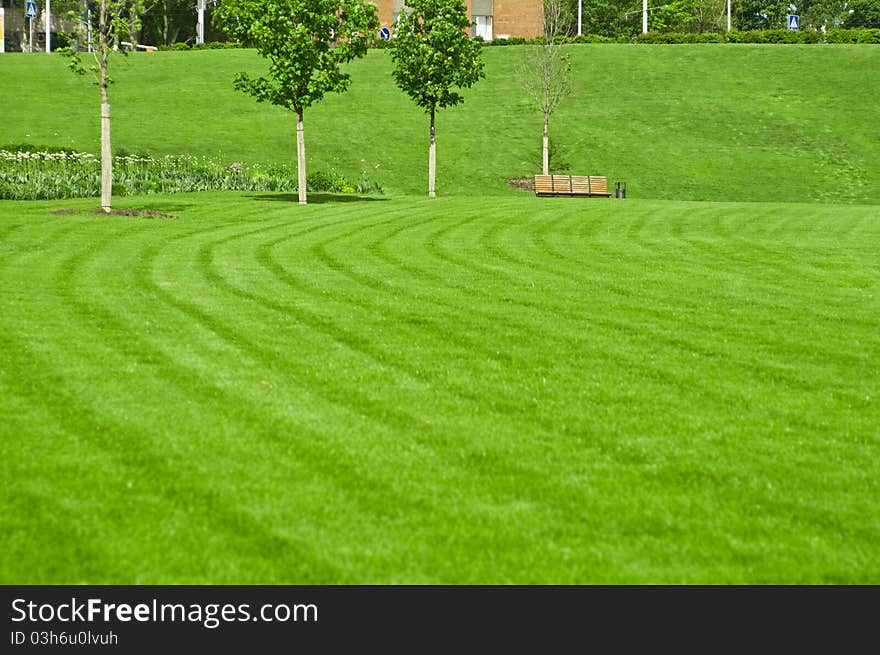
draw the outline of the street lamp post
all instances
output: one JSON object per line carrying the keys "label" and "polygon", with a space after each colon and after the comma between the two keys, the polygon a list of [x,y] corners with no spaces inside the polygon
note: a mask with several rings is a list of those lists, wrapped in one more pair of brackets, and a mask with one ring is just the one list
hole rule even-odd
{"label": "street lamp post", "polygon": [[46,52],[52,52],[52,0],[46,0]]}
{"label": "street lamp post", "polygon": [[51,0],[46,0],[45,15],[45,32],[46,36],[45,43],[45,49],[46,53],[51,53]]}
{"label": "street lamp post", "polygon": [[197,0],[197,19],[196,42],[198,44],[204,44],[204,26],[205,4],[205,0]]}

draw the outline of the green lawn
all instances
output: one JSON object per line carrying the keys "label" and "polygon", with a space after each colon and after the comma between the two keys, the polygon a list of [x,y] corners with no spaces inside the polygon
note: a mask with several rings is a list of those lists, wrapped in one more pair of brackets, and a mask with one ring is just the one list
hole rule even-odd
{"label": "green lawn", "polygon": [[[540,117],[528,107],[512,72],[521,48],[486,48],[487,77],[438,120],[438,199],[426,199],[427,120],[392,83],[386,51],[352,64],[353,86],[305,113],[309,171],[336,169],[353,180],[364,171],[388,193],[367,198],[313,194],[307,207],[279,193],[220,193],[115,198],[115,206],[155,210],[178,217],[95,216],[96,199],[0,204],[0,584],[507,583],[876,583],[880,576],[880,110],[880,48],[873,46],[583,46],[574,49],[576,88],[554,117],[555,169],[628,182],[628,199],[537,198],[505,183],[540,169]],[[114,146],[152,154],[195,154],[247,162],[286,162],[294,155],[294,118],[231,90],[234,72],[263,67],[252,51],[207,51],[114,57]],[[26,143],[98,150],[98,92],[54,55],[0,55],[0,79],[8,97],[0,124],[0,145]]]}
{"label": "green lawn", "polygon": [[[875,206],[542,199],[523,193],[487,203],[468,198],[360,200],[316,196],[307,208],[279,195],[213,194],[133,199],[121,204],[158,209],[181,218],[98,217],[85,211],[94,201],[6,202],[0,208],[0,538],[0,582],[14,583],[874,583],[880,574],[880,403],[880,258],[880,224]],[[83,213],[54,214],[58,208],[83,208]]]}
{"label": "green lawn", "polygon": [[[875,95],[880,85],[880,48],[873,46],[820,45],[788,46],[707,44],[685,46],[573,45],[574,90],[553,119],[550,132],[556,146],[555,171],[608,176],[610,182],[626,181],[630,197],[681,200],[880,203],[880,106]],[[295,158],[294,115],[232,90],[232,78],[240,69],[258,73],[266,67],[254,51],[206,51],[139,53],[111,60],[115,146],[155,154],[202,154],[249,162],[290,162]],[[388,52],[376,51],[349,66],[353,79],[349,93],[329,96],[305,114],[307,150],[310,170],[335,168],[353,180],[362,172],[382,182],[390,193],[426,194],[428,119],[393,83]],[[541,116],[528,103],[513,71],[522,47],[484,48],[487,77],[466,93],[464,105],[440,112],[438,119],[438,193],[442,195],[508,194],[507,179],[540,173]],[[26,143],[74,147],[97,152],[99,135],[97,88],[87,80],[70,74],[62,57],[8,53],[0,61],[0,80],[16,100],[4,104],[0,145]]]}

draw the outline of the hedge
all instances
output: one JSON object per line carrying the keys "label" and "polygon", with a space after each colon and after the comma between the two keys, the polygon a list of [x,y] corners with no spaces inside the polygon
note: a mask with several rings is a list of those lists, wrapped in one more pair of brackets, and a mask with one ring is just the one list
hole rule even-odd
{"label": "hedge", "polygon": [[[666,44],[741,43],[764,44],[880,44],[880,29],[875,28],[832,29],[825,33],[813,30],[769,30],[733,31],[726,33],[673,33],[655,32],[641,33],[631,37],[621,37],[615,38],[597,35],[584,35],[571,38],[568,42],[579,44],[609,43]],[[240,48],[241,44],[234,42],[214,42],[192,45],[180,42],[170,47],[160,46],[160,50],[188,51],[195,50]],[[543,37],[528,39],[521,37],[514,37],[485,41],[480,37],[474,38],[484,45],[496,47],[512,45],[539,45],[545,42]],[[377,39],[372,45],[376,48],[388,48],[389,41]]]}
{"label": "hedge", "polygon": [[[622,43],[655,44],[745,43],[762,44],[813,44],[817,43],[834,44],[880,44],[880,28],[859,28],[857,29],[840,29],[830,30],[826,33],[813,30],[769,30],[733,31],[726,33],[670,33],[656,32],[640,33],[632,37],[624,37],[614,38],[596,35],[586,35],[570,38],[569,43]],[[543,36],[527,40],[520,36],[483,42],[485,46],[527,45],[538,45],[544,42]]]}

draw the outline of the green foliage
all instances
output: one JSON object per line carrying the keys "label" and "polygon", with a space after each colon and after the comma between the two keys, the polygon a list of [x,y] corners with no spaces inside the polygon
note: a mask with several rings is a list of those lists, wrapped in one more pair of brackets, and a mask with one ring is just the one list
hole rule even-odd
{"label": "green foliage", "polygon": [[[147,0],[147,5],[141,19],[142,25],[140,36],[143,43],[167,47],[196,40],[197,9],[195,0]],[[206,18],[206,26],[210,26],[210,20]]]}
{"label": "green foliage", "polygon": [[234,41],[212,41],[193,45],[189,48],[192,50],[215,50],[234,49],[242,47],[241,44]]}
{"label": "green foliage", "polygon": [[[613,43],[668,44],[746,43],[761,44],[765,43],[782,44],[827,44],[831,43],[848,44],[865,44],[880,43],[880,29],[830,29],[825,32],[813,29],[790,30],[784,29],[760,29],[744,31],[734,30],[730,32],[668,32],[652,31],[625,37],[613,38],[592,34],[585,34],[579,37],[572,37],[569,43],[578,44]],[[497,39],[481,44],[487,47],[492,46],[523,45],[540,45],[545,42],[541,36],[530,39]]]}
{"label": "green foliage", "polygon": [[215,13],[215,17],[226,31],[247,47],[253,47],[270,63],[268,76],[253,77],[247,73],[239,73],[234,80],[234,87],[253,96],[260,102],[266,102],[299,112],[322,99],[326,93],[346,91],[350,83],[349,75],[341,70],[341,65],[365,54],[371,37],[378,25],[375,5],[358,0],[224,0]]}
{"label": "green foliage", "polygon": [[847,3],[848,13],[843,22],[843,27],[850,28],[875,28],[880,29],[880,0],[853,0]]}
{"label": "green foliage", "polygon": [[[59,52],[67,58],[70,69],[77,74],[83,74],[90,70],[97,79],[100,75],[100,63],[103,56],[105,62],[112,52],[127,54],[128,49],[122,46],[123,42],[131,42],[141,27],[140,16],[144,9],[145,0],[99,0],[97,8],[91,12],[91,25],[87,24],[80,13],[76,11],[68,12],[67,19],[76,26],[67,38],[73,45],[63,48],[59,48]],[[92,51],[91,55],[92,63],[87,66],[81,60],[90,46]]]}
{"label": "green foliage", "polygon": [[508,38],[496,38],[489,42],[482,41],[480,38],[482,45],[502,46],[513,45],[524,45],[529,41],[523,37],[510,37]]}
{"label": "green foliage", "polygon": [[875,28],[869,29],[848,29],[830,30],[823,36],[823,40],[828,43],[853,44],[875,44],[880,43],[880,29]]}
{"label": "green foliage", "polygon": [[472,25],[462,0],[408,0],[407,5],[413,11],[401,13],[390,48],[395,82],[416,104],[427,112],[456,105],[464,100],[458,89],[470,87],[485,76],[479,43],[464,33]]}
{"label": "green foliage", "polygon": [[793,13],[799,14],[801,31],[806,30],[823,30],[839,28],[848,14],[849,0],[799,0]]}
{"label": "green foliage", "polygon": [[576,36],[572,37],[570,42],[576,44],[612,43],[619,42],[625,42],[630,40],[628,36],[622,39],[598,34],[583,34],[580,36]]}
{"label": "green foliage", "polygon": [[[115,153],[113,196],[123,196],[228,190],[251,191],[297,191],[294,173],[289,166],[233,163],[229,165],[215,158],[188,156],[153,157],[140,153],[134,154],[121,147]],[[100,183],[100,162],[94,155],[61,148],[42,148],[21,144],[0,149],[0,200],[42,200],[93,197],[98,196]],[[375,194],[383,193],[382,185],[363,174],[354,182],[333,171],[328,173],[319,171],[308,176],[308,190],[321,192]]]}
{"label": "green foliage", "polygon": [[[841,28],[880,28],[880,0],[745,0],[735,0],[731,3],[733,31],[786,29],[785,16],[791,13],[800,15],[800,32],[822,29],[827,30]],[[712,33],[723,34],[726,30],[726,0],[671,0],[650,3],[648,26],[651,32]],[[621,40],[641,33],[642,3],[638,0],[592,0],[582,3],[582,34]],[[576,34],[578,0],[566,0],[567,13],[572,19],[572,35]]]}
{"label": "green foliage", "polygon": [[[641,3],[637,4],[638,0],[586,0],[581,3],[582,21],[582,35],[595,35],[608,38],[627,37],[637,28],[636,23],[640,24],[641,16],[627,16],[627,12],[641,8]],[[577,35],[577,0],[569,0],[568,5],[573,35]]]}
{"label": "green foliage", "polygon": [[221,50],[242,48],[241,44],[234,41],[214,41],[198,44],[191,44],[184,42],[176,42],[170,46],[159,46],[158,49],[164,51],[186,52],[206,50]]}
{"label": "green foliage", "polygon": [[[880,43],[880,29],[831,29],[824,33],[816,30],[781,30],[770,30],[732,31],[724,35],[724,40],[729,43],[782,44],[811,44],[815,43],[834,44],[861,44]],[[681,42],[674,39],[681,38],[677,35],[649,35],[640,35],[639,42],[651,42],[651,39],[659,39],[668,38],[670,42]]]}
{"label": "green foliage", "polygon": [[337,193],[351,193],[355,191],[355,185],[350,182],[340,175],[334,172],[317,171],[309,174],[307,179],[308,189],[311,191],[321,191]]}
{"label": "green foliage", "polygon": [[634,42],[644,44],[671,44],[724,43],[724,35],[713,33],[664,32],[648,32],[646,33],[640,33],[636,38]]}

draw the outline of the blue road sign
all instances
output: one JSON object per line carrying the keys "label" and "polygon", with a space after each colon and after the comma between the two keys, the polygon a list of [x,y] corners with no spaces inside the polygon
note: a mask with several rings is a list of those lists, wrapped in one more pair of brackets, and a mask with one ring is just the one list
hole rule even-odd
{"label": "blue road sign", "polygon": [[37,5],[35,0],[27,0],[26,5],[25,17],[32,19],[37,17]]}
{"label": "blue road sign", "polygon": [[788,25],[787,30],[799,30],[799,15],[787,15],[787,23]]}
{"label": "blue road sign", "polygon": [[379,35],[380,39],[385,40],[389,40],[391,36],[391,32],[390,28],[386,27],[382,27],[379,32]]}

